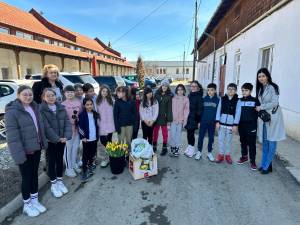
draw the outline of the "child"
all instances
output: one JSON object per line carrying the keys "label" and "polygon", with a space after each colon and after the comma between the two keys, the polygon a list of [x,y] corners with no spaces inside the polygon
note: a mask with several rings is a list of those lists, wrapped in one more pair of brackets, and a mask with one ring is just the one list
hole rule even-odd
{"label": "child", "polygon": [[74,85],[75,93],[75,97],[81,101],[82,102],[84,98],[84,94],[82,84],[78,83]]}
{"label": "child", "polygon": [[203,109],[203,89],[201,85],[198,81],[194,80],[193,82],[192,80],[190,87],[191,87],[191,91],[189,95],[188,94],[189,102],[189,113],[187,121],[185,128],[187,131],[187,135],[188,145],[184,153],[187,157],[193,157],[196,153],[194,145],[195,145],[195,130],[199,128],[199,124]]}
{"label": "child", "polygon": [[31,88],[22,84],[17,91],[17,99],[7,104],[5,110],[6,135],[8,148],[14,161],[18,165],[22,180],[21,191],[24,204],[22,212],[30,217],[35,217],[47,210],[38,200],[38,171],[41,154],[41,149],[47,148],[47,141],[45,137],[45,132],[44,123],[38,110],[38,105],[33,100],[33,92]]}
{"label": "child", "polygon": [[136,117],[136,108],[135,103],[131,100],[129,98],[128,88],[126,87],[121,86],[116,89],[117,94],[117,98],[115,102],[113,110],[114,120],[116,130],[118,133],[118,140],[120,143],[124,143],[128,144],[130,150],[130,145],[134,128]]}
{"label": "child", "polygon": [[156,120],[153,132],[153,149],[156,153],[157,147],[157,143],[159,131],[160,127],[162,131],[163,141],[163,145],[161,153],[162,156],[166,155],[168,151],[167,147],[168,139],[168,126],[167,128],[168,123],[172,122],[173,118],[172,117],[172,99],[173,95],[170,89],[170,85],[169,80],[165,79],[161,82],[161,86],[156,92],[155,97],[158,102],[159,106],[159,112],[157,120]]}
{"label": "child", "polygon": [[152,146],[153,134],[153,126],[158,116],[159,107],[157,102],[155,98],[154,100],[152,89],[149,87],[145,87],[143,95],[142,103],[140,106],[139,111],[142,122],[142,123],[143,138],[146,139]]}
{"label": "child", "polygon": [[98,121],[99,117],[98,113],[94,109],[93,100],[90,98],[84,98],[83,103],[84,109],[79,115],[79,124],[78,122],[80,139],[82,140],[83,147],[82,160],[82,174],[81,181],[86,182],[93,174],[93,170],[94,170],[93,166],[94,158],[96,155],[97,147],[97,143],[99,136],[99,132]]}
{"label": "child", "polygon": [[100,165],[103,168],[107,167],[109,163],[109,159],[108,155],[105,150],[107,143],[112,141],[112,136],[115,129],[113,113],[113,100],[111,94],[110,88],[106,85],[102,85],[100,89],[99,94],[96,101],[97,106],[97,110],[100,116],[99,129],[100,140],[101,144],[105,147],[100,147],[100,152],[99,150],[101,162]]}
{"label": "child", "polygon": [[179,155],[179,149],[181,144],[182,132],[182,127],[183,127],[187,124],[187,120],[189,113],[189,101],[188,97],[185,96],[186,90],[184,85],[182,84],[178,84],[175,90],[175,95],[172,100],[172,105],[173,121],[171,124],[171,149],[170,156],[173,156],[178,157]]}
{"label": "child", "polygon": [[232,143],[232,129],[233,127],[236,110],[236,106],[238,101],[238,95],[236,94],[237,90],[237,85],[233,83],[230,83],[227,87],[227,94],[223,97],[222,97],[220,101],[217,109],[216,122],[216,128],[218,132],[219,148],[219,153],[217,156],[216,162],[219,163],[223,161],[224,159],[224,154],[225,156],[225,160],[226,160],[228,164],[232,164],[232,160],[230,154],[231,147]]}
{"label": "child", "polygon": [[212,154],[213,146],[215,131],[215,121],[217,109],[219,101],[219,99],[216,94],[216,90],[217,88],[216,84],[212,83],[210,83],[207,87],[207,96],[204,97],[203,102],[203,107],[204,105],[203,111],[200,122],[199,136],[198,141],[198,151],[195,156],[195,160],[200,160],[202,156],[202,152],[203,142],[206,132],[208,132],[208,152],[207,157],[209,161],[214,162],[214,158]]}
{"label": "child", "polygon": [[258,114],[255,107],[260,106],[259,100],[251,96],[252,91],[254,86],[250,83],[244,83],[241,88],[243,97],[239,99],[237,105],[235,118],[234,123],[236,127],[238,124],[238,129],[240,137],[241,147],[241,156],[237,164],[243,164],[248,161],[248,151],[250,156],[250,162],[251,170],[256,170],[257,168],[255,159],[256,157],[256,144],[257,124]]}
{"label": "child", "polygon": [[135,124],[133,132],[132,139],[136,139],[138,136],[138,134],[140,126],[140,112],[139,114],[140,103],[141,103],[139,90],[136,88],[132,88],[130,89],[131,93],[131,98],[133,102],[134,100],[135,104],[137,113],[136,114],[137,116],[135,120]]}
{"label": "child", "polygon": [[50,88],[46,88],[43,92],[42,97],[43,101],[40,106],[40,112],[46,127],[45,134],[48,141],[48,147],[46,151],[48,152],[48,173],[51,183],[51,191],[54,197],[59,198],[64,194],[68,193],[68,190],[63,183],[62,179],[63,171],[63,158],[66,142],[72,138],[72,131],[71,124],[68,117],[65,107],[56,101],[56,94],[54,90]]}
{"label": "child", "polygon": [[82,103],[79,99],[75,97],[75,88],[71,85],[67,85],[64,89],[65,101],[61,103],[64,105],[68,115],[68,117],[72,125],[72,136],[71,140],[68,140],[66,144],[65,152],[64,156],[66,165],[66,168],[65,175],[69,177],[75,177],[76,173],[80,173],[81,171],[78,165],[77,164],[77,157],[80,140],[77,127],[78,125],[78,116],[79,114],[82,110]]}
{"label": "child", "polygon": [[94,90],[94,87],[89,83],[85,83],[87,84],[84,84],[82,88],[86,98],[91,98],[93,102],[94,110],[95,111],[97,112],[96,102],[97,96]]}

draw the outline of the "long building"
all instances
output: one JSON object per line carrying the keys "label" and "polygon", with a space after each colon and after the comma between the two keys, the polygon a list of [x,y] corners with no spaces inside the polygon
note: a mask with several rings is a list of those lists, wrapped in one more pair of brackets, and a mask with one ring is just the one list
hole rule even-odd
{"label": "long building", "polygon": [[105,44],[98,38],[93,39],[62,27],[48,20],[34,9],[26,12],[8,4],[0,2],[0,79],[21,79],[28,74],[40,73],[42,67],[46,64],[56,64],[61,71],[72,72],[78,71],[83,72],[88,72],[94,75],[122,75],[132,73],[134,67],[117,51]]}
{"label": "long building", "polygon": [[[218,84],[221,96],[226,90],[226,85],[231,82],[236,82],[240,86],[245,82],[250,82],[255,84],[257,70],[262,67],[267,67],[271,72],[273,80],[280,86],[280,104],[283,110],[285,125],[288,134],[295,139],[300,140],[300,105],[297,96],[297,90],[300,90],[300,65],[297,61],[297,56],[300,55],[300,49],[298,46],[300,38],[300,22],[299,18],[300,6],[300,0],[222,0],[219,6],[205,29],[198,42],[199,61],[197,64],[197,75],[200,82],[205,85],[212,81]],[[216,48],[214,52],[214,40]]]}

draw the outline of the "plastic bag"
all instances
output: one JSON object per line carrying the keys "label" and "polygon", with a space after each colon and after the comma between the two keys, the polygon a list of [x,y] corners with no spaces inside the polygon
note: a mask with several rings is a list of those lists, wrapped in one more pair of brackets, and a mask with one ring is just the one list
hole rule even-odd
{"label": "plastic bag", "polygon": [[138,139],[134,139],[131,143],[131,153],[134,158],[141,158],[148,159],[152,157],[153,155],[153,149],[151,145],[149,144],[147,140],[140,138],[136,138]]}

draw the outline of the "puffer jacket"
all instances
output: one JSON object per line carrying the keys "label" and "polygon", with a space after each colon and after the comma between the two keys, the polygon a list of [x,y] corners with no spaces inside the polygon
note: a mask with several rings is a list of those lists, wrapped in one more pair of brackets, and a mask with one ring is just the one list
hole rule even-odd
{"label": "puffer jacket", "polygon": [[203,100],[202,95],[203,97],[203,92],[201,91],[197,91],[199,92],[191,92],[188,97],[189,99],[189,113],[187,123],[185,127],[185,128],[189,130],[189,129],[194,130],[192,129],[197,129],[198,127],[203,110]]}
{"label": "puffer jacket", "polygon": [[47,140],[52,143],[58,143],[60,138],[67,138],[69,141],[72,137],[72,128],[65,107],[59,103],[56,102],[56,113],[52,112],[49,108],[47,104],[48,103],[42,102],[39,107],[41,115],[45,124],[47,128],[45,132]]}
{"label": "puffer jacket", "polygon": [[155,95],[155,99],[156,99],[159,105],[159,112],[155,125],[164,126],[173,121],[172,106],[172,102],[173,94],[170,92],[163,95],[162,95],[158,90]]}
{"label": "puffer jacket", "polygon": [[27,159],[26,155],[42,149],[46,149],[48,144],[45,135],[45,129],[44,124],[38,109],[38,105],[34,102],[31,105],[35,114],[38,124],[38,133],[33,120],[31,116],[24,108],[21,102],[17,99],[7,104],[5,110],[6,136],[8,148],[15,163],[19,165],[24,163]]}

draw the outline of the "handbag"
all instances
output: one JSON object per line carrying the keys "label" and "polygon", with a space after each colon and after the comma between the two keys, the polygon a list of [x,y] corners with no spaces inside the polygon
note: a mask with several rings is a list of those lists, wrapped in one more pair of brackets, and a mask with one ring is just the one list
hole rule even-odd
{"label": "handbag", "polygon": [[265,110],[260,110],[258,113],[258,117],[264,121],[262,122],[270,122],[271,120],[271,115]]}

